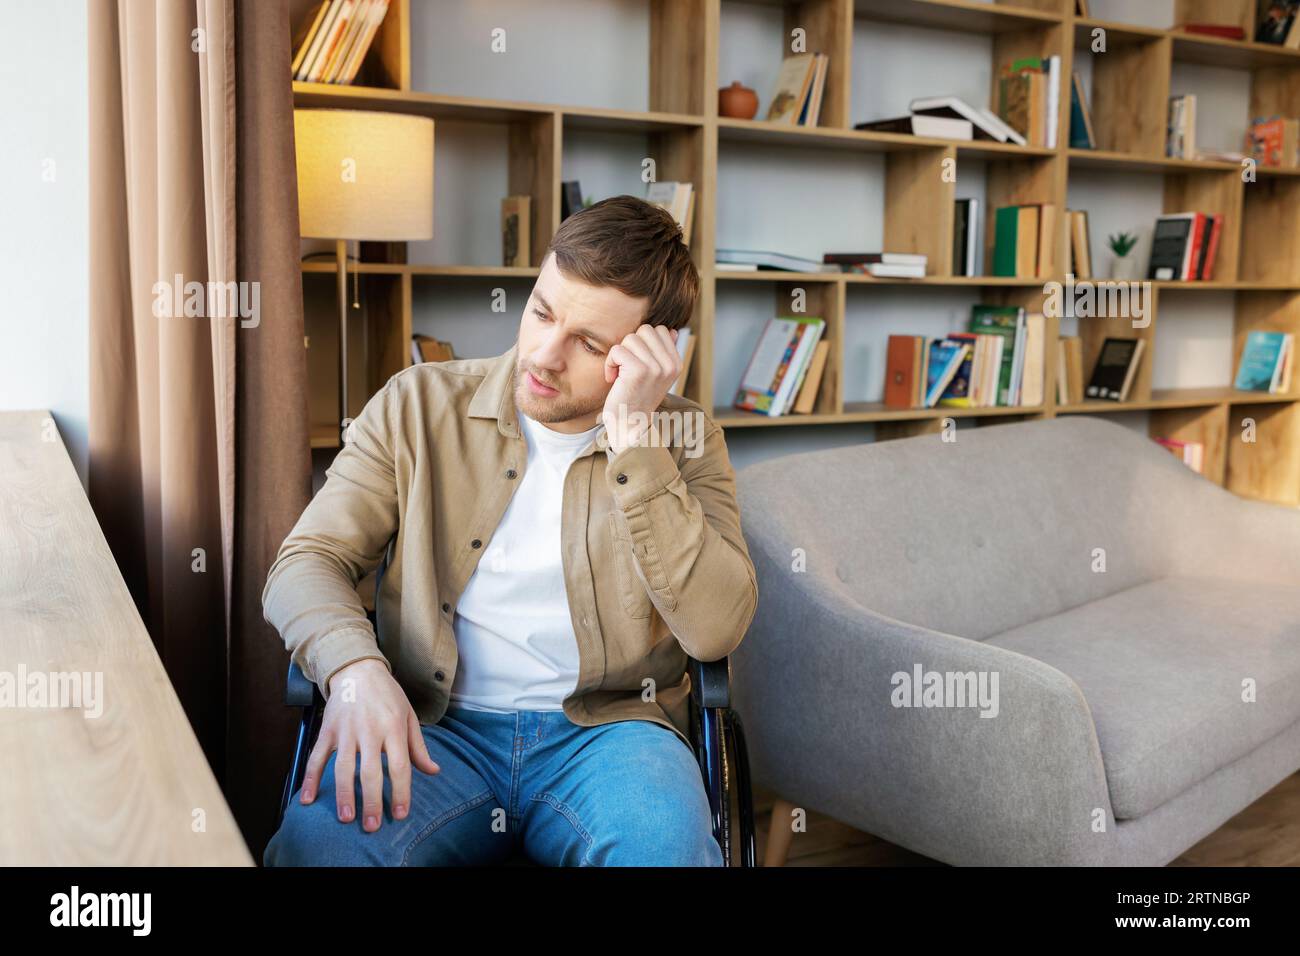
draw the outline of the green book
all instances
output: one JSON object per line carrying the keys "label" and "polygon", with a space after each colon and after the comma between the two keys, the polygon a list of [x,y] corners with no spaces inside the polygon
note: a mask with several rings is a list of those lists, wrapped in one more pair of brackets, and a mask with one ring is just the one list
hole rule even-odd
{"label": "green book", "polygon": [[1022,310],[1017,307],[1005,306],[973,305],[969,329],[971,333],[1000,335],[1004,340],[1001,358],[996,404],[1004,406],[1010,405],[1014,374],[1016,343]]}
{"label": "green book", "polygon": [[1014,277],[1016,273],[1019,213],[1019,206],[1007,206],[998,208],[995,213],[995,226],[992,276]]}

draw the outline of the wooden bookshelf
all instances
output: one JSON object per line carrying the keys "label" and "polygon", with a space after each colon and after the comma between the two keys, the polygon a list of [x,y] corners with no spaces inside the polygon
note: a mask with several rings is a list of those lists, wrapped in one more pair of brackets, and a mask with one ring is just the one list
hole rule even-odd
{"label": "wooden bookshelf", "polygon": [[[401,245],[363,245],[359,279],[368,319],[357,332],[356,409],[393,374],[408,364],[414,284],[535,279],[548,242],[559,225],[561,163],[568,131],[592,130],[644,134],[662,180],[691,180],[697,193],[691,253],[702,279],[701,298],[690,325],[697,338],[687,392],[729,429],[856,423],[874,425],[877,439],[935,430],[949,417],[979,424],[1071,414],[1145,412],[1151,433],[1206,442],[1206,476],[1241,495],[1300,505],[1300,395],[1273,395],[1222,388],[1152,389],[1151,379],[1158,324],[1179,322],[1178,295],[1220,292],[1233,297],[1234,372],[1245,336],[1252,330],[1300,331],[1300,170],[1258,167],[1256,182],[1243,182],[1238,163],[1164,157],[1166,105],[1175,63],[1198,63],[1250,72],[1250,114],[1300,114],[1300,51],[1074,16],[1074,0],[803,0],[747,0],[783,10],[786,28],[797,23],[807,31],[808,47],[832,53],[819,127],[801,128],[717,116],[721,0],[649,0],[648,110],[640,111],[461,96],[414,90],[411,85],[411,5],[424,0],[394,0],[355,86],[294,83],[295,105],[406,112],[442,119],[498,124],[508,129],[509,190],[535,196],[531,263],[525,267],[410,264]],[[1065,274],[1033,279],[953,275],[951,256],[955,187],[937,174],[945,161],[985,165],[984,213],[1002,205],[1043,201],[1064,212],[1074,169],[1161,176],[1163,211],[1197,209],[1226,214],[1213,282],[1152,282],[1147,344],[1130,402],[1056,403],[1056,316],[1046,320],[1045,405],[1034,407],[900,409],[845,399],[846,364],[845,323],[848,305],[876,289],[913,285],[919,297],[946,289],[977,289],[982,301],[1044,312],[1045,281],[1066,282]],[[885,167],[884,246],[891,251],[927,253],[930,274],[920,281],[855,274],[716,271],[718,149],[744,150],[751,145],[876,154]],[[1020,56],[1061,56],[1060,122],[1056,148],[1031,148],[983,141],[961,142],[856,130],[851,100],[854,38],[883,23],[987,35],[991,47],[994,88],[998,66]],[[770,286],[777,313],[784,312],[796,287],[807,295],[807,314],[825,317],[830,352],[813,414],[773,418],[715,405],[715,305],[719,291],[753,287],[754,282]],[[1070,76],[1097,28],[1106,32],[1108,52],[1094,59],[1091,109],[1101,149],[1069,148]],[[1175,0],[1175,23],[1190,18],[1253,22],[1254,0]],[[1133,335],[1129,319],[1080,318],[1086,373],[1107,334]],[[332,289],[334,262],[307,261],[303,285]],[[325,420],[313,429],[313,447],[338,446]],[[1258,440],[1247,444],[1236,437],[1245,419],[1253,421]],[[1070,262],[1063,216],[1055,260]],[[291,0],[295,27],[311,6],[310,0]],[[992,217],[986,214],[986,263],[992,240]],[[312,406],[333,412],[327,397]]]}

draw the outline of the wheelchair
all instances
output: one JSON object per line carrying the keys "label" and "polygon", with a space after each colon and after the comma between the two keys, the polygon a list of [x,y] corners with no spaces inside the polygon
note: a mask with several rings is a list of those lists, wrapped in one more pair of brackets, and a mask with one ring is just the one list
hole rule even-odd
{"label": "wheelchair", "polygon": [[[687,658],[691,684],[690,705],[690,735],[710,806],[713,836],[720,846],[725,866],[739,866],[756,867],[756,836],[748,755],[742,723],[738,714],[730,707],[730,659],[707,662]],[[285,704],[302,710],[291,766],[285,781],[277,824],[277,830],[292,797],[301,788],[306,766],[323,718],[325,702],[318,688],[292,660],[288,671]],[[366,613],[378,633],[374,609]],[[387,565],[387,552],[378,572],[377,582]],[[506,865],[527,865],[528,861],[515,859]],[[733,831],[733,818],[739,824]]]}

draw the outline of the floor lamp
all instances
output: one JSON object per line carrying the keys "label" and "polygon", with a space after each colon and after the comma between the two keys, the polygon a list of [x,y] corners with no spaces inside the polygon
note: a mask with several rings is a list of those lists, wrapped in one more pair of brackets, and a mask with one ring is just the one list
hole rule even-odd
{"label": "floor lamp", "polygon": [[294,112],[300,227],[301,237],[335,240],[339,329],[339,415],[340,443],[344,441],[349,412],[348,397],[347,241],[424,241],[433,238],[434,122],[431,118],[382,112],[333,109],[299,109]]}

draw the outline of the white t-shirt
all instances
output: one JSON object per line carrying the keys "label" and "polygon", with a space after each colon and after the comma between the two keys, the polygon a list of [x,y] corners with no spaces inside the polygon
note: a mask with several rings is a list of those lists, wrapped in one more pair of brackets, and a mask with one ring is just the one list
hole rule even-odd
{"label": "white t-shirt", "polygon": [[603,427],[601,423],[577,435],[558,432],[518,411],[517,416],[528,447],[527,464],[520,483],[462,595],[453,619],[459,661],[450,695],[451,704],[484,711],[561,710],[563,699],[574,691],[579,673],[579,654],[566,593],[561,554],[561,522],[564,480],[569,467]]}

